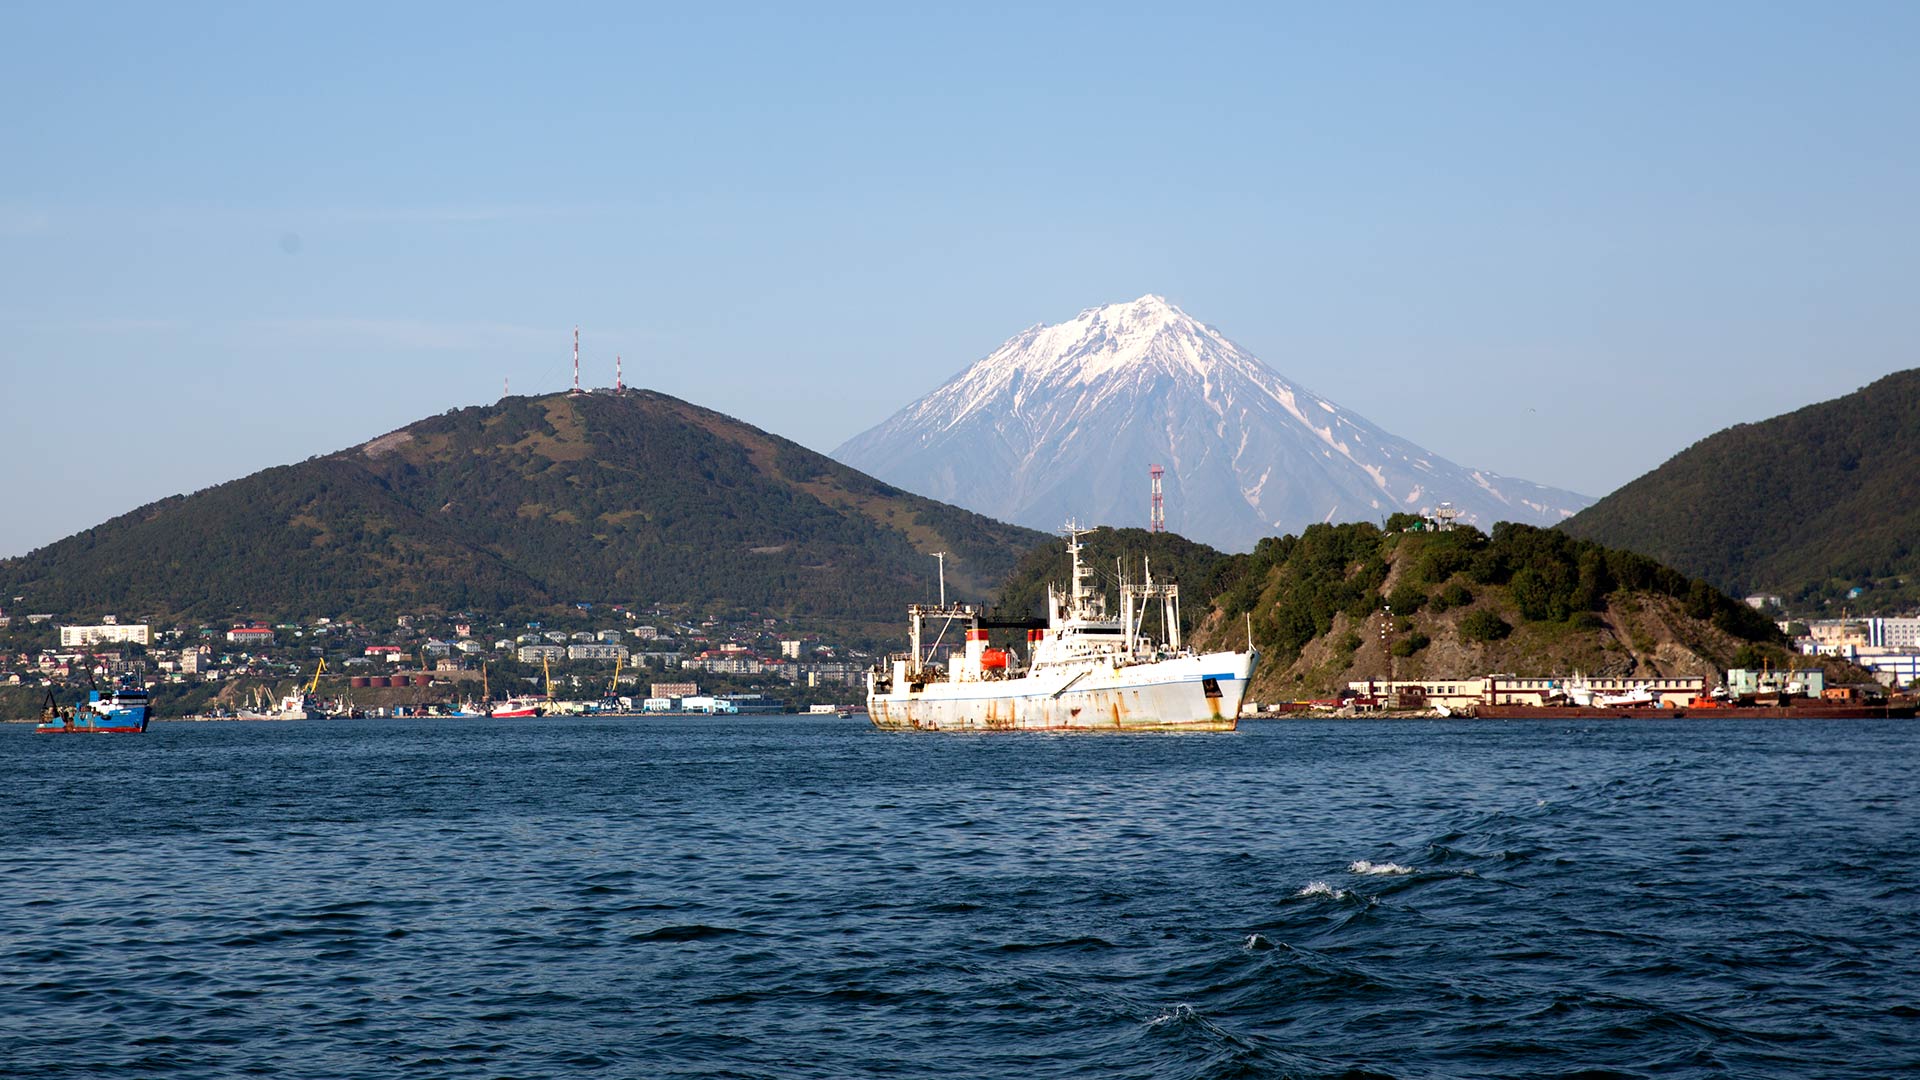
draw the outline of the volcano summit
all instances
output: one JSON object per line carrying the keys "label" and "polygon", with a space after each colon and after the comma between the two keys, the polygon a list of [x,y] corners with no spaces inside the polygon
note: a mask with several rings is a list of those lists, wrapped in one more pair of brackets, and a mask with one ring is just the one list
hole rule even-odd
{"label": "volcano summit", "polygon": [[1361,520],[1453,502],[1463,520],[1487,529],[1498,519],[1552,525],[1593,502],[1586,497],[1450,462],[1287,380],[1250,353],[1160,296],[1148,295],[1129,303],[1087,309],[1068,322],[1028,328],[920,400],[838,448],[833,457],[904,488],[997,518],[1040,528],[1056,528],[1065,517],[1126,524],[1144,517],[1147,465],[1165,465],[1169,529],[1229,550],[1248,550],[1260,539],[1322,521]]}

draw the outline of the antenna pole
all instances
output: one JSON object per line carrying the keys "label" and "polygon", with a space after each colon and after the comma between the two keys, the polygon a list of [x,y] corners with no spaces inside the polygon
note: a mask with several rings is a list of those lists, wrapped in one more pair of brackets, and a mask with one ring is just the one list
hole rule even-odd
{"label": "antenna pole", "polygon": [[1164,470],[1160,464],[1151,464],[1150,468],[1151,496],[1148,530],[1151,533],[1162,533],[1166,531],[1165,523],[1162,481]]}
{"label": "antenna pole", "polygon": [[622,370],[622,360],[621,356],[616,354],[616,378],[615,393],[624,393],[624,388]]}
{"label": "antenna pole", "polygon": [[579,329],[577,325],[574,329],[572,357],[573,363],[573,382],[571,393],[577,395],[581,393],[579,378]]}
{"label": "antenna pole", "polygon": [[946,597],[944,583],[944,560],[947,554],[945,551],[932,553],[938,562],[939,580],[939,602],[943,608],[946,604]]}

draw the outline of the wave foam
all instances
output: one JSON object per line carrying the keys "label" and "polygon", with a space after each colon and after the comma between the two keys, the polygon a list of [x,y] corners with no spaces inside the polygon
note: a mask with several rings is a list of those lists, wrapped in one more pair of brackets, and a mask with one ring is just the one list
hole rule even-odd
{"label": "wave foam", "polygon": [[1346,898],[1349,894],[1346,890],[1335,889],[1324,881],[1312,881],[1298,891],[1295,895],[1299,897],[1324,897],[1337,900]]}
{"label": "wave foam", "polygon": [[1416,873],[1418,868],[1405,866],[1393,862],[1375,863],[1365,860],[1360,860],[1352,863],[1348,868],[1350,872],[1362,875],[1404,875]]}
{"label": "wave foam", "polygon": [[1170,1022],[1184,1023],[1192,1021],[1198,1018],[1198,1013],[1189,1004],[1179,1003],[1148,1021],[1148,1027],[1155,1027]]}

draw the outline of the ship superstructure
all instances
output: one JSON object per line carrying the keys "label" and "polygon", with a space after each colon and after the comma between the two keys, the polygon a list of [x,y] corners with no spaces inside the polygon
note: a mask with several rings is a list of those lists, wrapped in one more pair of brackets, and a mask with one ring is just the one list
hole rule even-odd
{"label": "ship superstructure", "polygon": [[[990,620],[976,604],[912,605],[909,609],[911,652],[890,657],[868,674],[868,708],[873,724],[888,729],[926,730],[1232,731],[1259,654],[1252,649],[1201,654],[1182,645],[1177,583],[1155,583],[1149,561],[1139,581],[1118,573],[1118,612],[1107,611],[1107,595],[1096,587],[1080,539],[1090,531],[1070,523],[1066,528],[1071,569],[1065,590],[1049,586],[1046,620]],[[1026,652],[989,646],[989,630],[1010,628],[1026,630]],[[945,664],[937,662],[943,645],[961,646],[949,649]],[[1157,637],[1147,631],[1157,621]]]}

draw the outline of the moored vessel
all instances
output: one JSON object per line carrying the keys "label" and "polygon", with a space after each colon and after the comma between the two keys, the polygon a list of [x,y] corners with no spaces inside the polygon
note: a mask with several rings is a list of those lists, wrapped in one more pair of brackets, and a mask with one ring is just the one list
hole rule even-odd
{"label": "moored vessel", "polygon": [[1698,699],[1685,706],[1656,705],[1626,708],[1599,706],[1560,705],[1475,705],[1464,711],[1474,718],[1516,720],[1541,719],[1627,720],[1688,719],[1913,719],[1920,710],[1913,702],[1875,702],[1833,703],[1803,700],[1774,704],[1743,704],[1720,701],[1704,702]]}
{"label": "moored vessel", "polygon": [[262,691],[250,705],[236,710],[234,718],[240,720],[258,721],[309,720],[326,719],[328,715],[318,699],[310,693],[296,692],[271,702]]}
{"label": "moored vessel", "polygon": [[[1093,587],[1080,538],[1088,532],[1071,523],[1066,528],[1072,577],[1065,591],[1049,586],[1047,618],[1042,626],[1031,620],[990,620],[973,604],[914,605],[909,608],[911,652],[893,656],[869,672],[867,705],[872,724],[883,729],[1087,731],[1233,731],[1258,655],[1255,650],[1200,653],[1181,644],[1178,584],[1153,582],[1149,561],[1142,582],[1118,581],[1119,613],[1109,614],[1104,593]],[[990,629],[1026,628],[1027,652],[989,647]],[[943,666],[935,660],[948,634],[964,635],[964,648],[954,650]],[[1160,636],[1148,636],[1146,625],[1157,606]]]}
{"label": "moored vessel", "polygon": [[112,692],[90,690],[86,701],[64,708],[57,705],[50,690],[40,721],[33,730],[37,733],[141,733],[146,731],[151,717],[151,706],[148,692],[142,687],[123,680]]}

